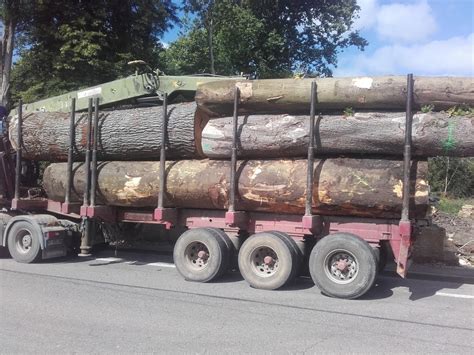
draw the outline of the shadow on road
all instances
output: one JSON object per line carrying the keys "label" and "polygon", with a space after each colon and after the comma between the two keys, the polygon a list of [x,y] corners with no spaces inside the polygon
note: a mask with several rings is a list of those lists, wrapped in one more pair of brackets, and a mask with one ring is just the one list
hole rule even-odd
{"label": "shadow on road", "polygon": [[459,288],[465,283],[461,282],[428,279],[412,278],[403,279],[399,277],[395,277],[379,276],[376,280],[374,287],[360,299],[363,300],[370,300],[388,298],[394,294],[394,290],[399,288],[402,289],[407,289],[410,295],[408,300],[415,301],[433,296],[439,291],[454,290]]}
{"label": "shadow on road", "polygon": [[[409,300],[414,301],[434,296],[438,292],[442,292],[459,289],[462,285],[474,283],[474,278],[465,278],[431,275],[414,274],[410,275],[405,279],[400,278],[394,272],[386,271],[380,274],[377,278],[374,287],[362,297],[358,300],[365,301],[389,298],[393,296],[397,289],[409,293]],[[117,251],[110,249],[106,249],[92,256],[85,257],[73,256],[47,260],[42,263],[59,264],[64,264],[85,263],[92,267],[103,267],[116,264],[125,264],[130,267],[137,266],[173,267],[173,258],[171,253]],[[289,292],[309,289],[314,288],[318,292],[311,278],[307,275],[303,275],[288,285],[278,290],[277,292]],[[212,282],[214,284],[229,284],[243,281],[243,278],[237,270],[233,270],[219,279]]]}

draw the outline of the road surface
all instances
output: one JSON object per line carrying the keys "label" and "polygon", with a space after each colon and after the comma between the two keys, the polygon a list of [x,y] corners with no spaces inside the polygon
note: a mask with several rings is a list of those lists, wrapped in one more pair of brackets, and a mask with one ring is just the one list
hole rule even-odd
{"label": "road surface", "polygon": [[8,259],[0,259],[0,354],[21,353],[224,353],[228,352],[269,353],[471,353],[474,343],[474,285],[460,282],[415,279],[405,280],[386,274],[378,278],[376,287],[361,300],[342,300],[329,298],[321,294],[309,278],[299,278],[292,286],[280,291],[265,291],[250,288],[236,271],[218,282],[207,284],[190,283],[182,280],[171,263],[170,256],[151,254],[141,255],[121,252],[118,258],[103,254],[90,259],[76,258],[37,264],[20,264]]}

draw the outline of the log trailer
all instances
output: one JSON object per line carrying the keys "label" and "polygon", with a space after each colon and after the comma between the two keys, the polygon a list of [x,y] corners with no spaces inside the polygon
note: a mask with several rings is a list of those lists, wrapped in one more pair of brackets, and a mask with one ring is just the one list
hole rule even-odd
{"label": "log trailer", "polygon": [[[66,194],[63,202],[37,196],[27,162],[22,161],[22,145],[13,153],[7,138],[3,134],[0,156],[0,172],[3,183],[4,198],[0,215],[0,247],[6,247],[15,261],[28,263],[65,255],[75,237],[80,245],[80,255],[90,255],[92,248],[97,241],[97,225],[104,224],[133,223],[162,225],[168,230],[177,227],[186,227],[186,231],[177,239],[173,254],[177,270],[187,281],[208,282],[217,278],[236,265],[245,279],[255,289],[277,289],[292,281],[305,263],[313,280],[324,294],[334,297],[351,299],[361,297],[373,286],[378,272],[387,256],[393,253],[399,275],[404,278],[407,274],[411,247],[413,243],[416,226],[427,221],[412,220],[410,210],[410,186],[412,107],[413,101],[413,75],[407,75],[406,118],[402,210],[400,219],[365,218],[313,215],[312,210],[314,157],[317,153],[314,140],[315,118],[317,107],[316,82],[311,83],[310,138],[307,155],[305,215],[265,213],[236,210],[237,180],[239,89],[235,87],[233,119],[233,133],[228,210],[216,210],[204,205],[201,209],[179,208],[163,205],[166,188],[166,144],[161,144],[160,159],[160,187],[155,209],[120,207],[101,205],[96,202],[98,169],[98,132],[99,108],[110,103],[159,92],[158,83],[166,82],[168,78],[148,73],[125,79],[131,85],[122,91],[131,90],[135,93],[115,96],[118,82],[67,94],[49,101],[24,106],[20,103],[16,112],[18,119],[18,143],[22,140],[22,116],[25,111],[43,109],[70,111],[69,147]],[[73,170],[75,111],[87,108],[87,142],[85,156],[87,175],[82,203],[71,203],[70,199],[73,182]],[[159,95],[163,102],[164,118],[167,114],[169,94],[183,86],[193,89],[199,81],[218,79],[197,77],[191,78],[170,78],[170,83]],[[166,118],[160,133],[162,142],[166,142]]]}

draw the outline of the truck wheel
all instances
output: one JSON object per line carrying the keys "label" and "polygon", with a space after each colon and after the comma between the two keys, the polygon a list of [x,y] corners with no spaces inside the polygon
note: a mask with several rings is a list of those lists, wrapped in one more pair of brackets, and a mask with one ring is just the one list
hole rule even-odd
{"label": "truck wheel", "polygon": [[240,272],[247,282],[254,288],[271,290],[280,288],[293,279],[296,273],[299,258],[296,251],[287,238],[278,233],[266,232],[255,234],[247,239],[240,249],[238,256],[238,261]]}
{"label": "truck wheel", "polygon": [[41,249],[39,239],[43,236],[38,236],[36,229],[32,224],[25,221],[18,221],[13,224],[10,229],[7,236],[8,250],[15,261],[23,263],[30,263],[38,261],[41,259]]}
{"label": "truck wheel", "polygon": [[301,267],[303,259],[303,253],[296,243],[294,239],[286,233],[278,231],[271,231],[267,233],[270,233],[278,237],[286,243],[288,244],[288,245],[296,256],[294,259],[294,266],[293,271],[294,275],[291,276],[290,279],[291,280],[298,275],[301,269]]}
{"label": "truck wheel", "polygon": [[376,252],[376,256],[378,261],[378,273],[382,272],[385,268],[388,261],[389,253],[390,255],[389,247],[387,243],[381,243],[380,247],[374,250]]}
{"label": "truck wheel", "polygon": [[375,253],[370,245],[365,241],[359,237],[351,234],[343,233],[330,235],[325,237],[317,243],[312,250],[309,261],[309,268],[311,276],[317,287],[325,294],[332,297],[351,299],[358,298],[367,292],[373,286],[377,273],[377,259]]}
{"label": "truck wheel", "polygon": [[3,245],[4,239],[3,241],[4,233],[4,232],[9,221],[12,217],[9,215],[5,213],[0,213],[0,258],[7,258],[11,256],[6,245],[7,245],[7,241],[5,241],[5,245]]}
{"label": "truck wheel", "polygon": [[208,282],[218,277],[228,269],[230,252],[222,236],[215,230],[208,228],[197,228],[186,231],[178,238],[173,251],[174,262],[179,273],[188,281],[204,282]]}
{"label": "truck wheel", "polygon": [[237,264],[237,260],[236,249],[229,236],[221,229],[212,227],[208,227],[205,229],[207,229],[219,236],[224,242],[228,250],[229,255],[228,257],[229,261],[228,264],[227,269],[223,271],[224,273],[230,269],[238,268]]}

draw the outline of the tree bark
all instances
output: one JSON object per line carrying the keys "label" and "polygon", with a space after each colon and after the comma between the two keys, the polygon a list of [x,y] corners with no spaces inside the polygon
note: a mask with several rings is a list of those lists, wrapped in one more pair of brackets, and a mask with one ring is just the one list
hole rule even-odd
{"label": "tree bark", "polygon": [[[5,107],[9,107],[8,93],[10,86],[10,77],[12,64],[14,44],[16,23],[13,16],[8,16],[7,21],[4,23],[3,34],[0,46],[0,81],[0,105]],[[5,11],[14,11],[9,9]]]}
{"label": "tree bark", "polygon": [[[402,161],[338,158],[340,159],[315,160],[314,177],[313,212],[317,214],[396,218],[400,217],[402,199]],[[238,188],[237,209],[239,210],[294,214],[304,214],[306,175],[306,160],[239,161],[237,173]],[[228,205],[230,173],[230,162],[211,160],[184,160],[167,163],[167,187],[165,197],[165,205],[171,207],[217,209],[225,209]],[[159,162],[105,162],[100,165],[98,177],[98,201],[106,205],[152,208],[156,206],[159,187]],[[413,211],[413,217],[424,218],[428,207],[428,186],[426,182],[427,166],[426,162],[413,162],[411,172],[411,184]],[[44,173],[43,182],[46,193],[51,199],[60,201],[64,199],[66,180],[66,163],[57,163],[49,165]],[[82,195],[85,181],[84,168],[82,164],[74,164],[74,197],[79,201]]]}
{"label": "tree bark", "polygon": [[[315,128],[316,155],[364,154],[402,156],[404,148],[405,113],[385,112],[361,112],[352,116],[334,115],[317,117]],[[243,158],[270,158],[303,157],[307,156],[309,137],[309,116],[275,115],[254,115],[238,118],[238,157]],[[413,118],[412,135],[413,142],[412,155],[419,157],[425,157],[446,155],[463,157],[474,156],[474,117],[463,116],[451,117],[444,112],[416,113]],[[202,131],[202,149],[205,156],[214,159],[230,158],[232,142],[232,117],[211,119]]]}
{"label": "tree bark", "polygon": [[[161,144],[161,130],[163,119],[163,107],[154,107],[107,111],[102,111],[99,120],[98,156],[99,160],[159,160]],[[67,160],[69,133],[70,114],[57,112],[34,112],[25,115],[23,123],[23,155],[25,159],[53,161],[63,161]],[[200,138],[205,121],[194,103],[183,103],[169,106],[169,116],[167,130],[167,159],[189,159],[202,157]],[[87,137],[87,121],[86,114],[77,114],[76,118],[75,139],[75,160],[84,158]],[[17,135],[17,118],[10,120],[9,135],[14,149],[18,148]]]}
{"label": "tree bark", "polygon": [[[349,107],[358,110],[396,110],[401,111],[405,110],[406,91],[407,85],[405,76],[387,76],[387,77],[329,78],[307,79],[277,79],[246,81],[218,81],[202,84],[198,89],[195,97],[197,104],[209,114],[216,117],[229,115],[233,113],[234,89],[236,85],[240,88],[240,112],[249,114],[256,113],[310,113],[311,82],[315,80],[317,84],[317,112],[326,111],[343,110]],[[448,108],[458,104],[474,105],[474,81],[467,77],[415,77],[414,88],[414,109],[418,109],[425,105],[433,105],[436,111]]]}

